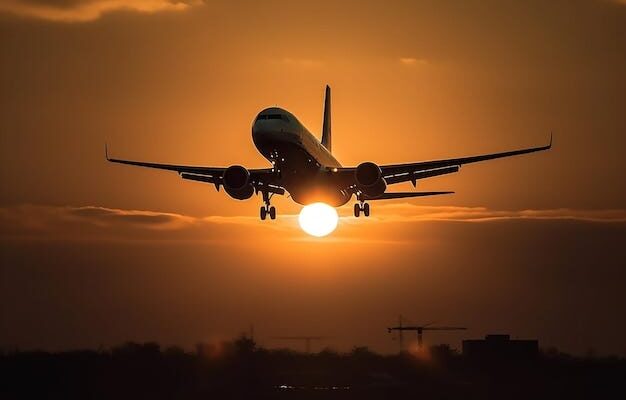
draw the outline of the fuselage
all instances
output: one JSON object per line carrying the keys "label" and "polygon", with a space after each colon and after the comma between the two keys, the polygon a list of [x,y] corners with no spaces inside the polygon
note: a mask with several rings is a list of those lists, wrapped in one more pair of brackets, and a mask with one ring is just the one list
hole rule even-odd
{"label": "fuselage", "polygon": [[346,191],[338,181],[333,169],[341,166],[331,153],[321,144],[319,140],[304,127],[293,114],[281,108],[273,107],[261,111],[256,117],[252,126],[252,138],[257,149],[272,165],[277,171],[279,177],[280,185],[288,191],[295,202],[305,205],[317,202],[324,202],[333,206],[339,206],[348,202],[352,195]]}

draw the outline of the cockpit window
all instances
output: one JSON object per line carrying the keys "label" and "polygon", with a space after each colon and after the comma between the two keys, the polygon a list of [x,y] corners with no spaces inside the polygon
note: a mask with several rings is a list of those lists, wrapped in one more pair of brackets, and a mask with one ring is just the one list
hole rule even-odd
{"label": "cockpit window", "polygon": [[264,115],[260,115],[258,116],[257,121],[260,120],[271,120],[278,119],[282,120],[286,122],[289,122],[289,120],[286,115],[280,114],[266,114]]}

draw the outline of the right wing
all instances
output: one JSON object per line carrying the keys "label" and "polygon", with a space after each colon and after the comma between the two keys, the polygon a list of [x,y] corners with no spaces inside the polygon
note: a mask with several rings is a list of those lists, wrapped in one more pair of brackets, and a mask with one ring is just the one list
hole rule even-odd
{"label": "right wing", "polygon": [[364,194],[362,197],[363,200],[384,200],[405,198],[420,197],[439,195],[450,194],[455,193],[451,191],[430,191],[428,192],[390,192],[384,193],[377,197],[370,197]]}
{"label": "right wing", "polygon": [[500,158],[526,154],[550,149],[552,146],[552,136],[551,134],[549,144],[542,146],[504,152],[494,153],[467,157],[448,159],[436,160],[412,163],[388,165],[381,165],[380,168],[383,176],[387,184],[391,184],[409,181],[415,182],[416,180],[434,176],[457,172],[461,165]]}
{"label": "right wing", "polygon": [[[192,166],[171,164],[167,164],[130,160],[111,158],[108,153],[108,147],[105,143],[105,154],[106,160],[110,162],[135,166],[172,171],[176,172],[184,179],[214,184],[217,190],[219,190],[219,186],[223,184],[222,179],[223,175],[227,168],[223,167]],[[251,182],[257,191],[271,192],[278,194],[284,194],[284,189],[274,184],[276,175],[271,168],[265,168],[263,169],[249,169]]]}
{"label": "right wing", "polygon": [[[381,165],[380,168],[382,176],[386,184],[389,185],[411,181],[415,187],[417,180],[458,172],[461,165],[495,159],[531,153],[550,149],[552,146],[552,133],[548,145],[510,151],[457,158],[436,160],[420,162],[386,165]],[[355,180],[355,174],[357,167],[340,167],[338,168],[329,168],[329,172],[335,174],[334,180],[337,185],[342,186],[350,193],[357,193],[358,189]],[[374,199],[386,199],[427,196],[453,193],[451,192],[404,192],[392,193],[385,193],[381,196]],[[369,200],[375,200],[364,195],[362,199]]]}

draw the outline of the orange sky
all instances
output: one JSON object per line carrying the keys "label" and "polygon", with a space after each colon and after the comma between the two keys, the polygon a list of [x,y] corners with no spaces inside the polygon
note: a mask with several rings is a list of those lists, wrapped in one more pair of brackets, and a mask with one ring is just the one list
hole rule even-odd
{"label": "orange sky", "polygon": [[[591,347],[624,355],[626,326],[614,316],[624,314],[626,299],[614,282],[623,282],[626,194],[623,160],[626,143],[626,5],[613,1],[448,2],[430,1],[359,2],[197,1],[140,0],[124,7],[112,0],[10,0],[0,5],[0,173],[1,317],[0,346],[62,347],[109,345],[129,339],[191,344],[210,336],[233,335],[253,321],[263,333],[333,335],[336,348],[362,343],[387,352],[395,348],[383,329],[400,313],[418,319],[468,325],[473,330],[432,339],[453,342],[495,330],[541,339],[543,343],[581,352]],[[456,195],[396,203],[374,203],[371,221],[343,218],[332,237],[313,241],[298,230],[292,216],[300,209],[287,198],[275,200],[280,219],[273,224],[256,221],[260,199],[237,202],[210,186],[180,180],[175,174],[107,164],[102,157],[105,140],[114,156],[188,164],[267,166],[250,141],[250,125],[258,110],[276,104],[296,114],[312,132],[320,132],[323,88],[327,82],[333,87],[333,140],[336,157],[347,166],[366,161],[389,163],[468,155],[543,144],[553,129],[556,143],[552,152],[464,167],[459,174],[423,181],[422,190],[455,190]],[[602,326],[611,336],[586,331],[584,326]]]}

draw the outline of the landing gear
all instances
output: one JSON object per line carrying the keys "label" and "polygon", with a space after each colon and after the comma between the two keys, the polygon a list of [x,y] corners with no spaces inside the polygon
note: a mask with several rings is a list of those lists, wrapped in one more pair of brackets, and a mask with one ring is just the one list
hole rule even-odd
{"label": "landing gear", "polygon": [[265,221],[265,220],[269,214],[270,219],[276,219],[276,207],[272,206],[264,205],[266,206],[261,206],[259,213],[260,218],[261,216],[261,220]]}
{"label": "landing gear", "polygon": [[260,207],[260,216],[261,220],[265,220],[268,215],[272,221],[276,219],[276,208],[273,206],[269,206],[265,205]]}
{"label": "landing gear", "polygon": [[356,203],[354,206],[354,216],[358,218],[358,216],[359,218],[362,211],[365,216],[365,217],[369,217],[370,213],[370,208],[369,204],[364,202],[359,202],[361,203]]}
{"label": "landing gear", "polygon": [[270,200],[272,196],[272,193],[263,192],[263,198],[264,204],[260,209],[260,219],[265,220],[269,214],[269,216],[271,220],[275,220],[276,218],[276,209],[275,207],[270,205]]}

